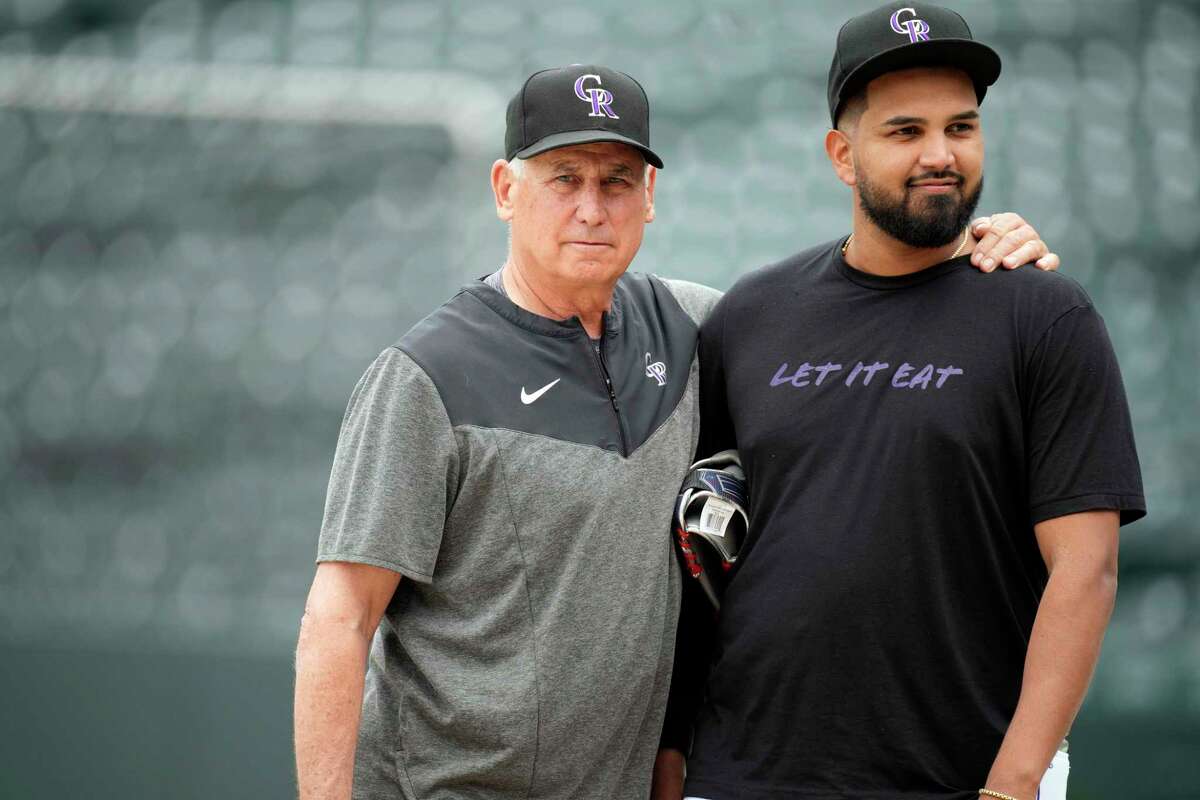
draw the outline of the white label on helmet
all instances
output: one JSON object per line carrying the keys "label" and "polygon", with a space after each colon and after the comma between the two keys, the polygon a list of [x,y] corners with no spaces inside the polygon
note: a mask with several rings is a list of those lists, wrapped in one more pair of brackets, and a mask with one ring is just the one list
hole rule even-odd
{"label": "white label on helmet", "polygon": [[700,533],[723,537],[730,520],[736,512],[736,505],[716,497],[708,497],[701,512],[700,527]]}

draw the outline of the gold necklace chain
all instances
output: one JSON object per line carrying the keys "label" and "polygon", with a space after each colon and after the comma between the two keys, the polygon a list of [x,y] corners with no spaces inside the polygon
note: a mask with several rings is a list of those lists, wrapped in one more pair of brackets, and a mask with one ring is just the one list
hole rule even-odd
{"label": "gold necklace chain", "polygon": [[[958,247],[954,252],[951,257],[946,260],[951,260],[959,256],[967,242],[970,228],[964,229],[963,237]],[[841,254],[843,258],[845,257],[849,246],[853,238],[853,232],[850,235],[841,247]]]}
{"label": "gold necklace chain", "polygon": [[951,260],[959,256],[965,246],[968,239],[970,229],[968,225],[964,230],[963,238],[958,247],[952,255],[949,260]]}

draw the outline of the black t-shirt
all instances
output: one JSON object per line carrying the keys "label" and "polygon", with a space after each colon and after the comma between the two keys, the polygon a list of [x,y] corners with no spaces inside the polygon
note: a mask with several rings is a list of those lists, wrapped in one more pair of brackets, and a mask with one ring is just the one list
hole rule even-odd
{"label": "black t-shirt", "polygon": [[[699,641],[695,619],[683,623],[666,740],[698,710],[686,793],[714,799],[973,798],[991,766],[1019,696],[1026,649],[1047,574],[1032,527],[1043,520],[1093,509],[1119,509],[1122,524],[1144,516],[1145,505],[1124,389],[1104,324],[1083,290],[1070,278],[1029,268],[983,275],[961,257],[903,277],[875,277],[847,266],[835,241],[744,277],[719,303],[701,331],[702,450],[738,447],[749,481],[752,524],[710,644]],[[712,664],[701,705],[695,676],[710,645]]]}

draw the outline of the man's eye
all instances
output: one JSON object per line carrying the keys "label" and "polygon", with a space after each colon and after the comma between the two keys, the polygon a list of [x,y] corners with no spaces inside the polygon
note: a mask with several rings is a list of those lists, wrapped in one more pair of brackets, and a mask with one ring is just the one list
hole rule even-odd
{"label": "man's eye", "polygon": [[918,131],[917,127],[911,126],[901,128],[897,129],[894,133],[898,135],[905,136],[910,136],[915,135]]}
{"label": "man's eye", "polygon": [[955,133],[966,133],[973,130],[974,126],[968,123],[958,123],[951,126],[950,130]]}
{"label": "man's eye", "polygon": [[560,175],[555,177],[555,181],[562,183],[568,183],[573,181],[573,176],[569,175]]}

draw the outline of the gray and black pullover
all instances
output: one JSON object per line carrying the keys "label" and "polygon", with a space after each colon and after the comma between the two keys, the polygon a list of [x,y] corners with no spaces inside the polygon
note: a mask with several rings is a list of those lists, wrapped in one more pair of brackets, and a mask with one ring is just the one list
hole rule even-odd
{"label": "gray and black pullover", "polygon": [[355,798],[646,798],[667,697],[680,589],[668,528],[673,501],[698,439],[696,331],[719,293],[695,284],[627,273],[618,283],[597,349],[577,320],[558,322],[526,312],[482,280],[469,285],[378,357],[356,386],[343,421],[329,487],[317,560],[363,562],[403,574],[371,647],[355,771]]}

